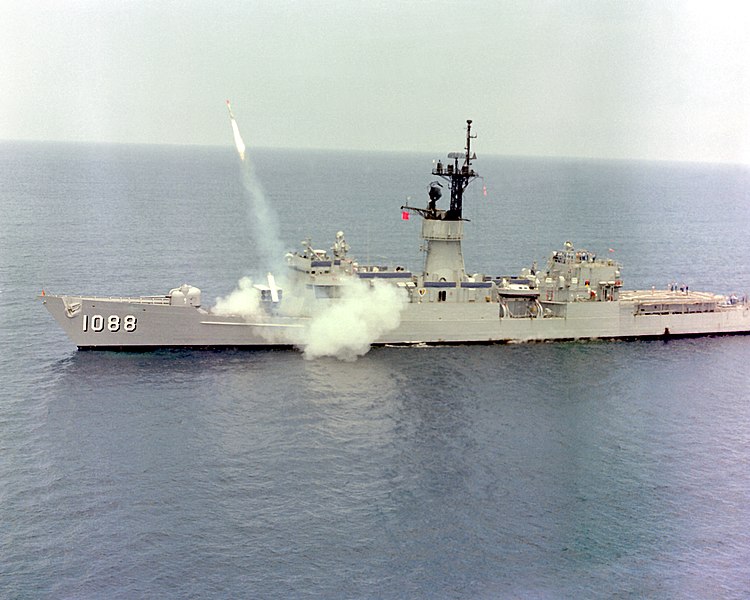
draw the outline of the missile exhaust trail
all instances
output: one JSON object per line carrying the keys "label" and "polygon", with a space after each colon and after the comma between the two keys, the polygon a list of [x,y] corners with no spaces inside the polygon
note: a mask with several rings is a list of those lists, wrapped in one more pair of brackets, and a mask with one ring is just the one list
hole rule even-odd
{"label": "missile exhaust trail", "polygon": [[244,161],[245,157],[245,153],[246,147],[240,133],[239,129],[232,111],[230,102],[227,98],[226,102],[233,134],[235,145],[241,160]]}

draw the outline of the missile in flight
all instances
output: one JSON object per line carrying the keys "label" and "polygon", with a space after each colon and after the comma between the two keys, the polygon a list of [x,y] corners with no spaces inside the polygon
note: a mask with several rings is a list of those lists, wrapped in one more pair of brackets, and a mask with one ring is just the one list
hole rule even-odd
{"label": "missile in flight", "polygon": [[226,103],[232,128],[235,145],[241,160],[244,161],[246,147],[242,138],[240,134],[238,126],[231,108],[230,102],[227,98]]}
{"label": "missile in flight", "polygon": [[272,302],[278,304],[280,299],[279,291],[280,291],[276,283],[275,278],[272,273],[268,272],[267,276],[268,284],[269,290],[270,288]]}

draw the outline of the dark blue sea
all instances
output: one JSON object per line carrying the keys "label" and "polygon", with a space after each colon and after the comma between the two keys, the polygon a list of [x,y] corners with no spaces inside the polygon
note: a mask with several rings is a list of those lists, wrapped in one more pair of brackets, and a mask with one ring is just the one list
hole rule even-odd
{"label": "dark blue sea", "polygon": [[[12,599],[357,598],[750,598],[750,336],[659,341],[374,349],[352,363],[329,358],[308,360],[296,351],[163,351],[152,353],[77,352],[36,298],[39,293],[161,294],[185,282],[201,287],[205,305],[232,291],[241,276],[263,273],[251,209],[232,148],[0,143],[0,597]],[[467,270],[491,275],[514,274],[568,241],[621,261],[626,288],[665,287],[673,281],[724,293],[750,293],[750,172],[746,166],[483,157],[478,138],[476,168],[482,176],[465,198]],[[265,150],[251,156],[289,251],[309,236],[317,248],[329,248],[338,229],[345,232],[354,256],[422,268],[418,220],[401,221],[401,204],[426,204],[433,157],[429,155]]]}

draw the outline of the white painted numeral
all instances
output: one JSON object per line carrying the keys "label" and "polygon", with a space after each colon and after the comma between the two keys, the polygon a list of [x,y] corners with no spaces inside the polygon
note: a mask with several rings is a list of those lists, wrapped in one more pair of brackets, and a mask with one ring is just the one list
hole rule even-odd
{"label": "white painted numeral", "polygon": [[127,332],[132,332],[136,330],[136,326],[137,322],[136,317],[132,315],[126,315],[124,318],[124,330]]}
{"label": "white painted numeral", "polygon": [[91,316],[84,314],[82,318],[82,330],[85,332],[89,331],[89,327],[93,332],[102,332],[105,328],[105,324],[108,331],[113,332],[117,332],[122,328],[126,332],[135,332],[137,325],[137,318],[133,315],[127,315],[121,318],[119,315],[109,315],[105,320],[104,316],[96,314]]}
{"label": "white painted numeral", "polygon": [[99,315],[92,315],[91,320],[91,327],[94,332],[101,332],[104,328],[104,320],[103,316]]}

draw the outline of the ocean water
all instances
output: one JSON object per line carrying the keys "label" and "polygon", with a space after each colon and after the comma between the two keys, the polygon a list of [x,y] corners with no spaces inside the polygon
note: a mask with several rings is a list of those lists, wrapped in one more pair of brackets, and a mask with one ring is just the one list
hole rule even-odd
{"label": "ocean water", "polygon": [[[20,143],[1,143],[0,159],[0,598],[747,598],[750,590],[750,336],[668,341],[374,349],[357,361],[307,360],[295,351],[108,353],[75,351],[35,296],[42,290],[99,294],[163,293],[185,281],[203,288],[205,305],[232,290],[241,276],[263,274],[252,216],[232,149]],[[739,166],[481,157],[475,167],[484,177],[465,198],[467,269],[494,275],[515,273],[568,241],[621,260],[626,287],[662,287],[673,281],[722,292],[750,292],[750,170]],[[432,155],[269,150],[253,155],[256,172],[278,217],[283,244],[291,250],[309,236],[316,247],[329,248],[338,229],[344,230],[355,257],[387,260],[420,269],[419,223],[400,221],[400,205],[425,203]]]}

